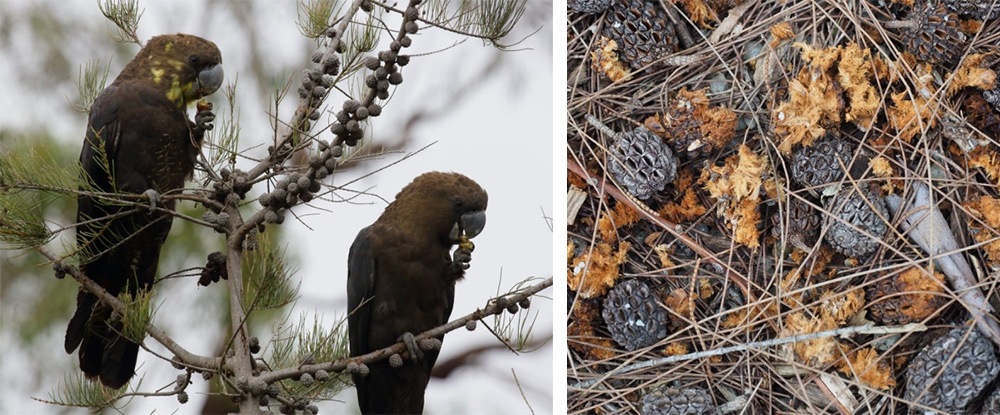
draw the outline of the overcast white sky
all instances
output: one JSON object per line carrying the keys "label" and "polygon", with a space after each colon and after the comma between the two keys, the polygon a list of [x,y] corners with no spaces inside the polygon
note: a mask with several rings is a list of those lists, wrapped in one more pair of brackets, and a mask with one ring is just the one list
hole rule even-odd
{"label": "overcast white sky", "polygon": [[[416,110],[446,108],[439,116],[412,131],[411,151],[436,141],[429,149],[353,186],[390,199],[415,176],[430,170],[457,171],[477,180],[490,194],[486,229],[476,240],[476,250],[466,279],[458,284],[453,317],[468,314],[495,293],[502,274],[502,290],[529,276],[546,278],[552,275],[552,232],[544,217],[553,215],[552,162],[552,22],[550,14],[519,29],[523,35],[545,25],[520,47],[527,49],[504,56],[499,76],[476,80],[479,69],[497,53],[474,39],[437,54],[416,58],[403,71],[405,81],[372,127],[375,145],[396,140],[387,134],[401,130],[401,122]],[[292,316],[322,314],[329,326],[346,311],[346,260],[348,248],[358,230],[375,220],[386,204],[371,197],[358,204],[343,203],[322,205],[335,213],[303,209],[305,225],[285,220],[289,246],[301,260],[301,297]],[[530,412],[512,379],[512,369],[516,374],[535,413],[551,413],[552,351],[551,343],[537,352],[516,356],[508,352],[494,352],[446,380],[431,380],[425,413],[526,413]],[[65,97],[77,94],[71,83],[52,88],[16,80],[25,67],[45,64],[44,51],[36,47],[25,22],[13,23],[33,1],[1,1],[0,44],[0,78],[5,80],[4,96],[0,103],[0,126],[17,130],[45,125],[68,146],[80,146],[85,124],[83,117],[73,113]],[[251,55],[245,31],[237,28],[229,9],[194,1],[142,2],[146,10],[139,28],[142,40],[157,34],[185,32],[213,40],[222,51],[227,80],[250,70]],[[295,1],[257,1],[252,10],[259,57],[272,68],[304,68],[311,50],[295,28]],[[29,396],[44,397],[47,391],[26,390],[8,377],[33,362],[14,359],[6,353],[0,364],[0,376],[4,376],[0,413],[52,412],[55,408],[32,401]],[[263,98],[251,83],[240,78],[243,147],[262,142],[271,135]],[[69,28],[104,28],[104,20],[93,1],[46,1]],[[215,328],[188,330],[203,320],[199,315],[156,320],[194,352],[207,353],[212,343],[206,340]],[[175,398],[139,399],[128,406],[128,413],[189,413],[200,409],[204,383],[196,380],[189,405],[178,405]],[[93,57],[108,58],[114,45],[96,29],[90,34],[69,37],[65,47],[74,49],[74,67]],[[447,335],[439,362],[470,348],[497,342],[487,330],[459,331]],[[415,38],[411,54],[449,48],[460,37],[428,29]],[[152,388],[169,383],[177,372],[161,361],[147,361],[145,385]],[[179,310],[205,293],[192,285],[169,298],[160,297],[161,307]],[[552,335],[552,302],[536,298],[531,311],[539,311],[537,335]],[[355,412],[353,388],[338,397],[352,403],[321,403],[321,413]],[[61,326],[42,347],[52,348],[52,359],[76,359],[63,352]],[[468,83],[469,96],[458,102],[443,102],[450,85]],[[113,60],[109,83],[127,61]],[[345,183],[355,177],[335,175],[334,184]],[[287,120],[291,105],[282,107],[281,115]],[[223,98],[217,94],[211,98],[218,108]],[[7,349],[11,342],[0,339],[0,346]],[[275,80],[290,74],[270,73]],[[389,155],[384,161],[399,160],[399,155]],[[149,354],[140,352],[140,363]]]}

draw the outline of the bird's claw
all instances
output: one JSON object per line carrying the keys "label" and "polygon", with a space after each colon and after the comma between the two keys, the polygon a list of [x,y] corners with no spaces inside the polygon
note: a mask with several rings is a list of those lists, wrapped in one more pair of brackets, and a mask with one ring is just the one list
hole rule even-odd
{"label": "bird's claw", "polygon": [[453,271],[462,271],[466,270],[470,267],[470,263],[472,259],[472,251],[464,247],[460,246],[453,254],[451,266]]}
{"label": "bird's claw", "polygon": [[203,131],[208,131],[213,129],[214,127],[213,123],[215,118],[211,104],[206,102],[207,103],[198,103],[198,111],[195,117],[195,120],[197,128]]}
{"label": "bird's claw", "polygon": [[402,341],[406,346],[410,356],[411,360],[417,361],[423,359],[423,352],[417,343],[414,336],[408,332],[404,332],[397,341]]}
{"label": "bird's claw", "polygon": [[153,189],[148,189],[142,194],[147,197],[150,203],[149,213],[153,213],[157,207],[160,201],[160,197],[158,193]]}

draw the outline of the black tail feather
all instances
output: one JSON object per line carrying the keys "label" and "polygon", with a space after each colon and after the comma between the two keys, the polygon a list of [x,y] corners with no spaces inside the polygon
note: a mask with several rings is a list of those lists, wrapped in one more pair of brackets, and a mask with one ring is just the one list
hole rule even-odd
{"label": "black tail feather", "polygon": [[100,375],[103,364],[104,347],[108,332],[107,327],[103,320],[97,322],[95,318],[89,322],[79,350],[79,361],[80,369],[85,373],[88,378],[94,378]]}
{"label": "black tail feather", "polygon": [[72,353],[81,343],[84,337],[89,319],[91,315],[93,307],[97,301],[97,297],[81,288],[77,298],[77,308],[67,327],[64,346],[67,353]]}
{"label": "black tail feather", "polygon": [[117,389],[128,383],[134,373],[136,364],[139,345],[130,341],[119,334],[123,325],[119,322],[114,322],[110,332],[110,337],[105,341],[100,376],[100,381],[106,386]]}
{"label": "black tail feather", "polygon": [[136,364],[139,345],[121,336],[122,324],[116,321],[110,322],[111,308],[98,303],[95,296],[82,293],[78,300],[78,309],[67,330],[66,345],[67,352],[72,353],[79,345],[79,367],[89,379],[99,378],[103,385],[116,389],[123,387],[133,376]]}

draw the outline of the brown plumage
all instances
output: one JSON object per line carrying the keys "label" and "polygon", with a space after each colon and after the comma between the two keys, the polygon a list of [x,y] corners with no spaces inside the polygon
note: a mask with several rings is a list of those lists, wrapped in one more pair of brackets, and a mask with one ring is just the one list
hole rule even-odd
{"label": "brown plumage", "polygon": [[[461,174],[432,172],[421,175],[401,191],[376,222],[360,231],[350,250],[348,281],[349,328],[351,356],[360,356],[396,343],[405,333],[416,335],[447,322],[453,308],[455,283],[463,277],[469,258],[450,254],[452,247],[463,239],[475,237],[485,225],[486,193],[476,182]],[[365,414],[408,413],[422,413],[423,398],[438,351],[424,351],[423,357],[404,362],[402,367],[394,370],[386,359],[370,365],[367,377],[354,375],[361,411]]]}
{"label": "brown plumage", "polygon": [[[177,34],[153,37],[147,44],[98,97],[92,106],[80,159],[83,176],[102,192],[145,193],[155,201],[157,194],[181,189],[192,172],[204,131],[211,128],[212,112],[206,111],[196,114],[197,123],[189,120],[185,111],[188,104],[214,92],[222,83],[221,55],[214,43],[195,36]],[[96,198],[78,196],[77,221],[82,223],[77,229],[77,243],[81,251],[82,269],[85,275],[116,296],[125,290],[134,295],[139,290],[149,290],[155,277],[160,250],[171,227],[171,216],[161,212],[149,212],[111,204]],[[124,386],[133,375],[139,345],[120,336],[122,324],[112,319],[110,307],[98,301],[97,297],[81,288],[77,298],[77,309],[66,330],[65,347],[68,354],[79,348],[80,369],[90,378],[98,378],[106,386],[117,388]],[[165,208],[173,209],[174,201],[166,201]]]}

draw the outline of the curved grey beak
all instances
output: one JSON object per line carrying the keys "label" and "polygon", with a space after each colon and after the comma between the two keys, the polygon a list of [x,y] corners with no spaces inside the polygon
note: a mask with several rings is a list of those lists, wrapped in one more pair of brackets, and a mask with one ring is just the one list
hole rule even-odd
{"label": "curved grey beak", "polygon": [[221,64],[217,64],[206,68],[199,72],[198,77],[199,88],[198,89],[201,97],[207,96],[215,92],[221,85],[223,80],[224,74],[223,68]]}
{"label": "curved grey beak", "polygon": [[470,239],[475,237],[484,229],[486,222],[486,216],[484,211],[473,211],[462,215],[460,219],[460,226],[466,237]]}
{"label": "curved grey beak", "polygon": [[453,227],[449,235],[450,239],[457,243],[463,235],[468,239],[471,239],[478,235],[484,229],[486,221],[486,216],[484,211],[473,211],[462,215],[457,223]]}

